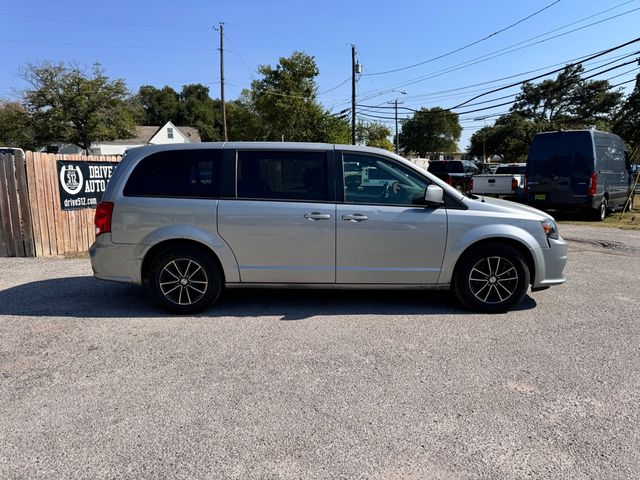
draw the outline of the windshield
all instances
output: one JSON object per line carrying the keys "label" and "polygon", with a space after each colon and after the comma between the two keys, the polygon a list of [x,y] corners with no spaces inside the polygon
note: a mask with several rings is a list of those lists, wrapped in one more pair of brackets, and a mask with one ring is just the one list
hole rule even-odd
{"label": "windshield", "polygon": [[555,175],[570,176],[574,174],[591,175],[593,168],[594,158],[593,145],[590,132],[559,132],[548,134],[540,134],[535,137],[531,146],[527,163],[527,174],[532,175],[536,174],[545,175]]}

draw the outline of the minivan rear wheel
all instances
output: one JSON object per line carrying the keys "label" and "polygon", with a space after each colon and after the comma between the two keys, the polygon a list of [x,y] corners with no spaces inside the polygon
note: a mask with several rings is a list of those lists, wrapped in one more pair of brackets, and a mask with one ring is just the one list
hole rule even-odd
{"label": "minivan rear wheel", "polygon": [[205,309],[219,297],[222,287],[222,281],[219,269],[211,257],[200,249],[189,246],[171,248],[158,255],[153,261],[146,281],[146,285],[151,295],[160,306],[173,313],[182,314],[196,313]]}
{"label": "minivan rear wheel", "polygon": [[459,261],[456,271],[453,284],[455,293],[462,303],[469,309],[482,312],[503,312],[508,310],[521,302],[527,292],[530,280],[530,274],[529,269],[522,255],[516,250],[508,245],[496,244],[487,244],[476,247],[464,254]]}

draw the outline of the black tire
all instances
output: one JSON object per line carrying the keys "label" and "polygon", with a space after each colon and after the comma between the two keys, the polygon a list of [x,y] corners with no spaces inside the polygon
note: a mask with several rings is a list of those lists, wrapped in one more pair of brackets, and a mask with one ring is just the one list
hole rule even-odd
{"label": "black tire", "polygon": [[522,255],[512,247],[502,244],[495,243],[481,245],[465,253],[458,262],[454,276],[453,286],[455,294],[466,307],[474,311],[494,313],[504,312],[519,304],[526,295],[530,281],[530,274],[529,269]]}
{"label": "black tire", "polygon": [[593,220],[598,221],[604,221],[608,213],[608,203],[606,198],[603,198],[598,208],[594,210],[593,211]]}
{"label": "black tire", "polygon": [[169,249],[158,255],[153,261],[145,283],[153,299],[164,309],[177,314],[190,314],[200,312],[217,300],[222,290],[222,276],[218,267],[210,255],[195,247],[183,246]]}

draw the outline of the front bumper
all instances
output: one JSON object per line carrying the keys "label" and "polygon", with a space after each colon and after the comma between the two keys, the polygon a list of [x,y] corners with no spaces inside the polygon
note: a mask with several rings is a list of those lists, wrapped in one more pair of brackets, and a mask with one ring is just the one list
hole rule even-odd
{"label": "front bumper", "polygon": [[565,240],[561,237],[557,240],[549,239],[550,247],[536,250],[536,253],[539,257],[537,264],[538,268],[536,272],[535,280],[532,287],[535,288],[547,287],[564,283],[566,280],[564,273],[564,269],[566,265],[568,256],[568,246]]}
{"label": "front bumper", "polygon": [[111,241],[111,234],[108,233],[100,235],[89,249],[89,254],[93,271],[95,277],[99,279],[125,283],[142,284],[141,273],[141,258],[137,258],[135,253],[137,246],[132,244],[116,244]]}

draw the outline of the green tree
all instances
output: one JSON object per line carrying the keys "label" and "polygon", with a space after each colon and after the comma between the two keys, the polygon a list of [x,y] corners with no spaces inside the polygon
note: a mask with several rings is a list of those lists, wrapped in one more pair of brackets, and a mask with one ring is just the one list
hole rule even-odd
{"label": "green tree", "polygon": [[462,129],[459,123],[458,115],[439,107],[430,108],[423,108],[418,111],[409,119],[403,123],[400,138],[400,146],[404,152],[411,151],[423,156],[431,152],[451,152],[457,150],[457,144],[461,135]]}
{"label": "green tree", "polygon": [[213,100],[209,95],[209,88],[201,84],[192,84],[183,86],[180,96],[180,114],[175,121],[180,124],[197,128],[203,141],[218,141],[222,140],[222,132],[221,105],[220,100]]}
{"label": "green tree", "polygon": [[391,131],[388,127],[381,123],[375,122],[366,122],[361,120],[357,122],[356,129],[356,142],[357,144],[381,148],[391,151],[394,151],[394,144],[388,139],[391,135]]}
{"label": "green tree", "polygon": [[35,134],[29,114],[26,108],[18,102],[0,101],[0,145],[28,149],[33,149],[37,147],[35,138]]}
{"label": "green tree", "polygon": [[555,79],[545,80],[537,84],[527,83],[522,85],[521,90],[508,114],[500,116],[493,125],[479,130],[472,135],[468,149],[469,153],[478,156],[482,156],[483,144],[487,155],[499,155],[506,161],[522,161],[526,159],[531,141],[535,134],[544,131],[563,129],[574,129],[596,127],[602,130],[610,130],[613,113],[618,109],[622,96],[621,91],[614,91],[606,80],[590,80],[581,78],[584,70],[580,64],[566,67]]}
{"label": "green tree", "polygon": [[59,141],[74,144],[88,152],[95,141],[125,138],[133,134],[135,126],[135,116],[128,101],[129,94],[123,80],[110,80],[104,73],[103,68],[96,63],[88,75],[77,67],[66,67],[62,64],[45,63],[38,65],[29,64],[21,74],[31,87],[24,92],[24,102],[31,116],[37,136],[36,141],[41,145],[51,141]]}
{"label": "green tree", "polygon": [[351,144],[351,127],[349,121],[343,118],[328,114],[328,112],[325,112],[322,117],[321,130],[321,141],[329,143],[340,144]]}
{"label": "green tree", "polygon": [[585,69],[580,65],[570,65],[557,75],[556,79],[545,80],[537,84],[525,83],[521,88],[521,92],[517,97],[511,109],[512,112],[519,112],[524,118],[550,130],[576,128],[587,128],[594,125],[606,130],[608,121],[620,102],[623,94],[619,91],[612,91],[609,82],[605,80],[586,80],[581,77]]}
{"label": "green tree", "polygon": [[327,140],[327,135],[336,124],[326,118],[328,114],[318,102],[315,78],[319,73],[314,58],[302,52],[294,52],[289,58],[281,57],[275,69],[268,65],[259,66],[258,71],[262,78],[254,81],[248,94],[253,111],[257,114],[262,126],[261,139],[271,141],[281,140],[310,142]]}
{"label": "green tree", "polygon": [[263,139],[262,125],[258,116],[253,109],[248,97],[249,93],[246,89],[239,98],[226,104],[228,139],[231,141],[257,141]]}
{"label": "green tree", "polygon": [[[637,75],[635,87],[631,94],[627,97],[618,113],[614,119],[613,126],[613,132],[621,136],[634,150],[640,148],[640,74]],[[635,159],[636,163],[640,160],[640,156],[637,155]]]}
{"label": "green tree", "polygon": [[525,161],[528,154],[529,146],[534,135],[540,131],[540,127],[534,122],[526,119],[519,113],[514,112],[499,117],[495,124],[491,126],[487,126],[475,132],[471,137],[468,152],[473,155],[481,157],[484,151],[487,156],[498,155],[505,161],[512,162],[518,162]]}
{"label": "green tree", "polygon": [[140,87],[137,96],[137,100],[141,105],[143,112],[143,116],[140,124],[152,126],[154,125],[161,126],[170,121],[178,123],[182,114],[181,109],[180,95],[171,87],[166,86],[161,89],[148,85]]}

